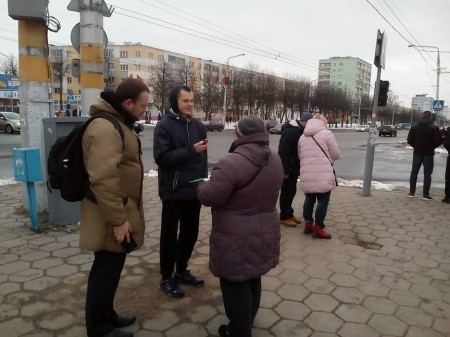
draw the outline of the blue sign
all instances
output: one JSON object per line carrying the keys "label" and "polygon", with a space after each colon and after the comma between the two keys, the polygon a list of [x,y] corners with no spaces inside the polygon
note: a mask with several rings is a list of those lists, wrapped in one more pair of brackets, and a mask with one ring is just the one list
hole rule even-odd
{"label": "blue sign", "polygon": [[73,104],[74,102],[74,96],[72,95],[73,96],[68,96],[67,101],[68,104]]}
{"label": "blue sign", "polygon": [[18,90],[19,88],[20,83],[18,77],[16,76],[12,76],[10,79],[10,76],[5,74],[0,74],[0,90],[6,90],[10,91],[11,90]]}
{"label": "blue sign", "polygon": [[438,111],[443,110],[444,104],[444,100],[434,100],[433,103],[433,110]]}

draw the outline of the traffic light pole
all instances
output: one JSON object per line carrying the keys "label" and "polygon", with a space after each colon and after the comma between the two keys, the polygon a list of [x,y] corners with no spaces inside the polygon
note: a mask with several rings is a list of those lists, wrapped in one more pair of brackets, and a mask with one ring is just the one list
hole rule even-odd
{"label": "traffic light pole", "polygon": [[369,136],[367,144],[366,158],[365,165],[363,187],[362,192],[362,196],[370,196],[373,167],[376,141],[376,125],[375,121],[377,113],[379,93],[380,86],[381,70],[381,66],[377,66],[377,77],[375,85],[375,89],[373,103],[372,121],[370,125],[369,132]]}

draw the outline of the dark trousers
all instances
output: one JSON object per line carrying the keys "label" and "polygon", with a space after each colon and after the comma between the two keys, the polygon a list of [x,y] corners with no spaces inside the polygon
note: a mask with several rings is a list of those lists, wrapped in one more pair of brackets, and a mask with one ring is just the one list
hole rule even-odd
{"label": "dark trousers", "polygon": [[423,165],[424,174],[423,191],[423,196],[429,195],[431,184],[431,180],[432,180],[431,176],[433,171],[434,165],[434,156],[432,155],[425,156],[419,155],[413,155],[412,167],[411,171],[410,180],[410,193],[415,194],[416,188],[417,177],[421,166]]}
{"label": "dark trousers", "polygon": [[220,279],[220,283],[224,305],[225,311],[229,321],[228,327],[229,337],[251,337],[253,324],[260,305],[261,293],[261,276],[253,279],[241,282],[234,282],[221,278]]}
{"label": "dark trousers", "polygon": [[447,158],[446,168],[445,175],[445,196],[446,198],[450,198],[450,153],[449,156]]}
{"label": "dark trousers", "polygon": [[196,200],[189,200],[187,201],[163,201],[161,221],[160,250],[160,267],[163,280],[171,278],[176,264],[176,271],[179,273],[186,271],[187,265],[198,237],[199,225],[199,220],[201,204]]}
{"label": "dark trousers", "polygon": [[280,193],[279,201],[280,211],[280,220],[286,220],[292,218],[294,215],[294,210],[292,207],[292,203],[296,194],[297,188],[297,181],[298,175],[290,174],[288,178],[284,179],[283,182]]}
{"label": "dark trousers", "polygon": [[103,336],[113,330],[113,321],[116,315],[113,307],[114,299],[119,282],[121,273],[125,262],[126,254],[107,251],[100,251],[94,253],[95,258],[89,275],[86,298],[85,311],[87,333],[88,337],[98,337]]}
{"label": "dark trousers", "polygon": [[313,221],[313,214],[314,206],[317,199],[317,205],[315,215],[315,225],[322,227],[325,227],[324,221],[326,216],[331,193],[331,191],[323,193],[305,193],[305,197],[303,209],[303,216],[306,222]]}

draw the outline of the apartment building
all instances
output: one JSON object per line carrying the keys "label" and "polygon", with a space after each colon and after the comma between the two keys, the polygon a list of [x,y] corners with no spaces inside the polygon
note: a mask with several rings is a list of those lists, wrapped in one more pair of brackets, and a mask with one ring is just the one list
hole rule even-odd
{"label": "apartment building", "polygon": [[319,60],[318,83],[318,88],[334,88],[343,90],[349,94],[354,104],[358,104],[361,96],[369,95],[370,91],[371,75],[371,64],[359,58],[353,57],[330,57],[332,58]]}
{"label": "apartment building", "polygon": [[[207,60],[173,52],[137,43],[128,42],[121,45],[108,45],[105,50],[105,87],[109,89],[113,89],[125,79],[131,77],[136,78],[140,78],[146,83],[152,82],[152,67],[157,66],[162,62],[166,62],[172,66],[169,70],[170,74],[176,76],[188,68],[191,73],[191,79],[198,80],[193,82],[193,86],[201,86],[199,79],[202,77],[205,71],[209,71],[218,76],[222,76],[225,70],[224,65]],[[63,76],[59,75],[58,67],[54,67],[52,88],[54,105],[55,111],[61,110],[61,103],[64,111],[69,103],[71,109],[78,109],[81,105],[81,90],[79,78],[73,76],[71,66],[72,60],[80,57],[72,46],[50,46],[50,57],[52,62],[58,64],[65,70]],[[149,109],[152,109],[153,97],[151,97]]]}
{"label": "apartment building", "polygon": [[427,97],[427,94],[416,94],[415,97],[412,97],[411,102],[411,108],[417,110],[418,112],[429,111],[433,111],[433,102],[434,98],[432,97]]}

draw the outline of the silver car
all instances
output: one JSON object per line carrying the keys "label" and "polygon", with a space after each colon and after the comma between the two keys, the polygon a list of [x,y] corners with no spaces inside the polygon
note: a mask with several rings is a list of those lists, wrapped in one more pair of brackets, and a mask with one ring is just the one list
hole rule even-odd
{"label": "silver car", "polygon": [[8,133],[20,132],[21,128],[21,122],[20,115],[16,113],[12,112],[0,112],[0,131],[4,131]]}

